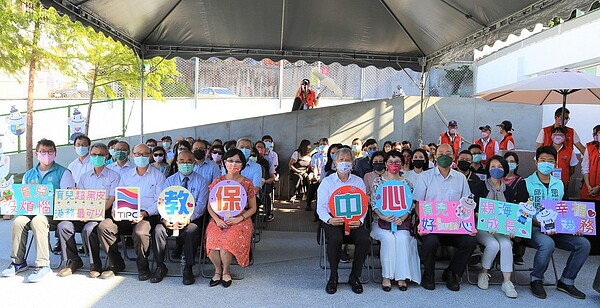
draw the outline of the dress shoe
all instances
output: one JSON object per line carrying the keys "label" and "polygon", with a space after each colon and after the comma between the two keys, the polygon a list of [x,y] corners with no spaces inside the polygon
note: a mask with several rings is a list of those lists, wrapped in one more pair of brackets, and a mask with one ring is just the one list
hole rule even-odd
{"label": "dress shoe", "polygon": [[421,283],[421,286],[426,289],[429,290],[435,290],[435,288],[434,277],[431,277],[423,276]]}
{"label": "dress shoe", "polygon": [[443,272],[443,274],[442,278],[446,283],[447,288],[452,291],[459,291],[460,289],[459,280],[457,275],[451,271],[447,269]]}
{"label": "dress shoe", "polygon": [[354,276],[355,275],[350,275],[348,282],[348,283],[351,287],[353,292],[357,294],[359,294],[363,293],[363,287],[358,277]]}
{"label": "dress shoe", "polygon": [[158,265],[152,275],[151,279],[151,283],[158,283],[162,281],[166,275],[167,275],[168,271],[167,267],[163,265]]}
{"label": "dress shoe", "polygon": [[557,284],[557,290],[564,292],[577,299],[585,299],[586,295],[582,292],[577,289],[574,285],[568,285],[559,280]]}
{"label": "dress shoe", "polygon": [[338,279],[337,275],[334,275],[330,276],[329,280],[326,286],[326,292],[329,294],[335,294],[337,291]]}
{"label": "dress shoe", "polygon": [[190,285],[195,283],[195,278],[191,266],[186,266],[183,271],[183,284],[186,285]]}
{"label": "dress shoe", "polygon": [[545,299],[547,296],[547,295],[544,289],[542,280],[538,280],[530,282],[530,287],[533,295],[536,297],[541,299]]}
{"label": "dress shoe", "polygon": [[[210,288],[211,287],[214,287],[220,284],[221,280],[222,279],[215,280],[211,279],[209,283]],[[222,274],[218,273],[215,273],[215,277],[217,275],[221,278],[222,278]]]}
{"label": "dress shoe", "polygon": [[[232,282],[232,278],[230,274],[223,274],[223,276],[221,280],[221,284],[222,282],[223,287],[227,288],[231,286]],[[224,278],[225,276],[229,276],[230,279],[229,280],[225,280]]]}
{"label": "dress shoe", "polygon": [[108,279],[113,277],[117,274],[125,269],[125,264],[123,263],[121,264],[116,265],[112,266],[111,264],[107,270],[103,271],[101,275],[100,276],[101,279]]}
{"label": "dress shoe", "polygon": [[78,269],[79,269],[83,266],[83,262],[80,260],[68,260],[64,268],[60,270],[57,276],[61,277],[65,277],[70,275]]}

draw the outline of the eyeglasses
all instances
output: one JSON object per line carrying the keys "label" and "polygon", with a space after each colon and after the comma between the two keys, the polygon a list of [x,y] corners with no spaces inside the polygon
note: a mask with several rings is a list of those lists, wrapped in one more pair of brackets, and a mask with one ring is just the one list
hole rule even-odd
{"label": "eyeglasses", "polygon": [[42,151],[44,152],[37,152],[38,154],[45,155],[52,155],[56,153],[55,151],[46,151],[48,152]]}
{"label": "eyeglasses", "polygon": [[223,152],[217,151],[212,151],[212,154],[216,154],[223,155]]}
{"label": "eyeglasses", "polygon": [[242,162],[240,161],[236,161],[226,160],[225,162],[226,164],[235,165],[242,165]]}

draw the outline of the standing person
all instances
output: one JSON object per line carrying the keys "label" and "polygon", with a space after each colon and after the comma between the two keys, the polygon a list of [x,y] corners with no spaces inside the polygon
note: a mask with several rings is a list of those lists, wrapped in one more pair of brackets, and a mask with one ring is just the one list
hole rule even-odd
{"label": "standing person", "polygon": [[87,172],[91,171],[92,167],[90,160],[89,152],[90,148],[91,142],[90,138],[83,134],[77,136],[74,141],[74,148],[77,155],[77,158],[70,163],[67,167],[71,172],[76,184],[79,183],[79,179],[81,175]]}
{"label": "standing person", "polygon": [[430,169],[429,164],[429,160],[428,155],[426,150],[422,149],[415,149],[412,155],[412,158],[410,162],[410,170],[404,173],[403,175],[406,180],[412,183],[416,183],[419,177],[421,176],[422,172]]}
{"label": "standing person", "polygon": [[[333,161],[336,172],[323,179],[318,191],[317,204],[317,212],[320,219],[323,223],[323,227],[326,239],[327,253],[328,260],[331,270],[329,279],[325,289],[328,294],[333,294],[337,292],[338,279],[338,275],[337,271],[341,253],[344,234],[344,220],[340,217],[333,217],[329,211],[328,201],[335,190],[342,186],[351,185],[365,191],[365,186],[362,179],[355,175],[351,174],[353,155],[351,150],[345,147],[341,147],[335,153]],[[349,240],[355,244],[354,260],[352,266],[352,270],[348,280],[353,292],[359,294],[363,292],[363,288],[359,278],[362,272],[362,268],[366,257],[370,242],[369,234],[364,225],[364,217],[358,221],[349,222],[350,230]]]}
{"label": "standing person", "polygon": [[[52,216],[35,215],[37,216],[17,216],[12,223],[11,234],[11,263],[6,269],[2,271],[2,277],[8,277],[13,276],[17,273],[27,270],[28,266],[25,258],[26,248],[28,237],[28,231],[32,231],[35,248],[37,254],[33,273],[28,276],[27,282],[40,282],[51,270],[49,256],[49,238],[50,226],[55,225],[52,220]],[[22,184],[52,184],[54,189],[66,189],[75,188],[75,182],[71,173],[68,169],[55,162],[56,154],[56,148],[55,144],[52,140],[42,139],[37,144],[35,150],[35,154],[39,162],[38,165],[27,171],[23,177]]]}
{"label": "standing person", "polygon": [[536,218],[537,214],[544,210],[540,200],[562,200],[564,196],[564,186],[560,179],[550,176],[557,162],[557,153],[553,146],[543,146],[536,149],[537,171],[520,183],[518,190],[518,200],[522,202],[529,199],[533,201],[533,205],[536,210],[533,220],[532,234],[531,239],[521,239],[530,246],[537,250],[534,258],[533,269],[530,275],[530,287],[534,296],[543,299],[547,296],[543,286],[543,279],[555,248],[571,251],[560,279],[557,283],[557,290],[564,292],[577,299],[583,299],[587,296],[574,286],[574,281],[589,255],[590,247],[590,242],[579,233],[575,235],[567,234],[557,234],[553,232],[541,232],[540,222]]}
{"label": "standing person", "polygon": [[172,138],[169,136],[163,136],[161,139],[161,145],[165,150],[167,154],[167,158],[166,162],[170,164],[173,159],[174,159],[175,154],[172,148]]}
{"label": "standing person", "polygon": [[158,146],[153,149],[152,153],[153,157],[153,161],[152,166],[156,167],[166,178],[170,173],[170,166],[166,161],[166,152],[164,148],[160,146]]}
{"label": "standing person", "polygon": [[457,121],[451,120],[448,124],[448,130],[440,134],[438,141],[438,145],[445,144],[450,144],[453,149],[454,153],[459,153],[462,143],[462,139],[458,131],[458,126]]}
{"label": "standing person", "polygon": [[367,173],[372,171],[373,169],[370,162],[372,156],[378,149],[378,145],[375,139],[370,138],[366,140],[362,147],[366,151],[367,155],[364,157],[355,161],[354,171],[358,176],[362,178]]}
{"label": "standing person", "polygon": [[[372,238],[381,242],[380,252],[382,268],[382,289],[388,293],[391,289],[391,280],[396,280],[399,290],[403,291],[407,291],[407,281],[413,281],[419,285],[421,281],[420,262],[417,246],[417,241],[410,233],[411,223],[408,219],[410,212],[398,218],[392,215],[390,216],[385,216],[377,209],[375,196],[371,193],[370,198],[370,204],[374,213],[373,217],[372,230],[370,234]],[[400,173],[402,164],[402,158],[400,152],[394,150],[386,154],[384,160],[385,168],[385,172],[374,180],[372,184],[371,192],[376,192],[378,188],[386,182],[392,180],[405,182],[410,188],[412,193],[413,188],[413,184],[405,179]],[[391,223],[396,225],[398,229],[395,233],[391,231]],[[409,204],[410,211],[414,210],[413,204]]]}
{"label": "standing person", "polygon": [[552,130],[552,146],[557,152],[557,166],[553,171],[552,176],[556,177],[562,180],[565,186],[565,191],[568,191],[568,187],[570,178],[579,162],[574,151],[573,147],[566,146],[565,142],[566,138],[566,130],[562,127],[554,127]]}
{"label": "standing person", "polygon": [[501,124],[497,125],[499,128],[500,132],[503,137],[499,144],[499,150],[502,151],[511,151],[515,150],[515,143],[512,132],[513,131],[512,124],[510,121],[506,120],[501,122]]}
{"label": "standing person", "polygon": [[487,167],[487,160],[493,156],[498,155],[499,149],[499,143],[495,139],[491,138],[491,128],[488,124],[484,126],[478,128],[481,132],[481,138],[476,140],[475,144],[479,145],[482,150],[482,157],[481,164]]}
{"label": "standing person", "polygon": [[[600,209],[600,150],[599,152],[600,144],[600,125],[596,125],[593,129],[593,141],[586,143],[586,150],[583,156],[582,164],[583,184],[581,190],[581,197],[583,200],[595,203],[595,209],[597,214]],[[598,234],[594,237],[587,237],[592,244],[590,255],[600,255],[600,244],[598,238]]]}
{"label": "standing person", "polygon": [[563,108],[564,108],[564,127],[566,130],[564,143],[565,147],[570,148],[574,146],[582,153],[585,153],[585,148],[582,143],[576,131],[572,128],[566,126],[570,119],[570,112],[567,108],[560,107],[555,111],[554,118],[555,121],[553,125],[548,126],[541,129],[536,139],[536,147],[547,146],[552,145],[552,136],[553,132],[552,129],[558,127],[563,127]]}
{"label": "standing person", "polygon": [[292,155],[288,165],[290,169],[290,183],[289,190],[290,202],[299,202],[298,198],[302,198],[305,193],[306,193],[308,185],[308,171],[311,162],[310,149],[310,140],[303,139],[295,152]]}
{"label": "standing person", "polygon": [[[459,281],[465,270],[469,259],[476,247],[477,243],[475,238],[475,234],[463,235],[422,234],[421,239],[423,243],[422,252],[422,256],[424,268],[421,285],[428,290],[435,290],[434,278],[435,268],[435,255],[440,244],[451,245],[457,248],[452,258],[448,267],[444,271],[442,277],[446,284],[447,288],[453,291],[460,291],[460,286]],[[466,178],[463,174],[451,169],[452,162],[454,161],[454,154],[452,146],[448,144],[441,144],[437,149],[436,155],[438,163],[436,167],[423,173],[419,181],[418,180],[414,187],[413,199],[418,201],[439,200],[457,201],[467,197],[471,194]]]}
{"label": "standing person", "polygon": [[316,152],[312,155],[309,175],[308,178],[309,182],[305,211],[312,211],[312,202],[315,198],[317,190],[319,186],[321,179],[325,175],[321,173],[323,168],[327,161],[328,139],[324,137],[319,140],[319,144]]}
{"label": "standing person", "polygon": [[[501,289],[508,298],[516,298],[518,295],[511,280],[513,269],[512,239],[515,235],[514,234],[506,235],[482,230],[478,230],[476,237],[479,243],[485,247],[481,261],[482,269],[478,277],[478,287],[484,290],[488,290],[490,274],[488,272],[491,267],[499,251],[500,253],[500,267],[504,278]],[[513,190],[503,182],[504,177],[508,174],[508,163],[502,156],[492,156],[488,161],[488,176],[486,180],[478,183],[473,191],[475,201],[478,205],[480,198],[485,198],[505,202],[516,203],[516,196]],[[518,208],[513,208],[512,211],[518,211]],[[475,212],[478,212],[476,207]]]}
{"label": "standing person", "polygon": [[113,157],[116,161],[106,166],[110,169],[116,172],[123,178],[123,175],[127,173],[131,170],[135,168],[135,164],[129,160],[130,148],[129,144],[124,141],[120,141],[115,144]]}
{"label": "standing person", "polygon": [[234,256],[240,266],[245,267],[250,263],[250,256],[253,227],[252,220],[249,218],[256,213],[257,209],[254,186],[254,183],[249,179],[241,175],[241,171],[247,167],[245,155],[239,149],[231,149],[223,157],[227,173],[214,180],[209,187],[209,191],[218,183],[222,181],[236,181],[244,187],[247,195],[247,204],[243,205],[244,211],[235,217],[230,217],[225,221],[215,213],[209,205],[208,212],[211,218],[206,230],[206,245],[205,252],[215,267],[215,273],[209,284],[212,288],[220,283],[226,288],[230,286],[232,282],[230,267],[231,262]]}
{"label": "standing person", "polygon": [[321,93],[317,97],[315,91],[310,89],[310,81],[307,79],[303,79],[296,93],[293,105],[292,111],[311,109],[317,106]]}

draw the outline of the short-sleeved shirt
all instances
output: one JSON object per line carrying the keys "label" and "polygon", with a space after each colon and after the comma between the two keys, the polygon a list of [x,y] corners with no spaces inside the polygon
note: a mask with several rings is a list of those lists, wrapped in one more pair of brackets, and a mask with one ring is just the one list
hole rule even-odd
{"label": "short-sleeved shirt", "polygon": [[190,221],[196,220],[198,218],[203,214],[206,208],[209,192],[208,188],[209,182],[199,174],[193,171],[190,175],[185,176],[179,172],[177,172],[166,179],[163,184],[162,189],[172,186],[183,186],[184,178],[186,177],[189,179],[187,184],[187,188],[190,192],[194,198],[195,202],[195,207],[191,217],[190,216]]}
{"label": "short-sleeved shirt", "polygon": [[78,184],[80,179],[81,175],[92,170],[94,168],[93,167],[90,162],[90,155],[87,155],[82,162],[81,160],[80,162],[79,157],[78,157],[70,163],[67,167],[71,172],[75,181],[76,184]]}
{"label": "short-sleeved shirt", "polygon": [[128,161],[122,166],[119,166],[117,161],[114,162],[106,166],[110,169],[116,172],[123,178],[124,174],[128,173],[131,170],[136,168],[135,164],[130,160],[126,160]]}
{"label": "short-sleeved shirt", "polygon": [[422,172],[420,177],[414,185],[413,199],[423,201],[434,200],[457,201],[464,197],[468,197],[471,193],[470,189],[465,176],[456,170],[450,169],[448,176],[445,179],[437,166],[436,168]]}
{"label": "short-sleeved shirt", "polygon": [[119,184],[120,187],[140,187],[140,210],[146,211],[150,217],[158,214],[157,204],[158,198],[163,188],[163,184],[165,180],[165,176],[156,168],[148,167],[144,175],[139,175],[136,168],[131,169],[122,175]]}
{"label": "short-sleeved shirt", "polygon": [[221,175],[221,172],[218,165],[213,161],[212,160],[204,159],[205,160],[201,164],[195,163],[194,166],[193,171],[203,177],[208,183],[212,183],[212,181]]}
{"label": "short-sleeved shirt", "polygon": [[120,181],[120,175],[116,172],[108,168],[104,167],[100,174],[96,176],[94,169],[85,173],[81,175],[80,180],[77,184],[77,188],[82,189],[92,189],[105,190],[107,193],[107,200],[109,196],[115,196],[115,189],[118,185]]}

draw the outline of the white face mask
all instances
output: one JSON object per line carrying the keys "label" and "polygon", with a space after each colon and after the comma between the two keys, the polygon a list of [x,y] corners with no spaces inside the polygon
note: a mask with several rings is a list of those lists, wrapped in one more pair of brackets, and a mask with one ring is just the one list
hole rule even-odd
{"label": "white face mask", "polygon": [[346,174],[350,172],[352,168],[352,163],[350,162],[337,162],[336,165],[336,170],[343,174]]}
{"label": "white face mask", "polygon": [[482,131],[481,134],[482,138],[487,138],[489,135],[490,134],[486,131]]}

